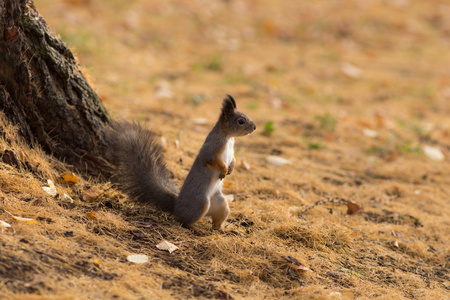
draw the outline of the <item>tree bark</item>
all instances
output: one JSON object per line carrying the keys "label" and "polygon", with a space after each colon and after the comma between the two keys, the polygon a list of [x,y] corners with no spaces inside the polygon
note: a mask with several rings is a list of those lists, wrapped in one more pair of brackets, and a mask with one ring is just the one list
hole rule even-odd
{"label": "tree bark", "polygon": [[80,69],[73,54],[63,42],[52,34],[43,18],[39,14],[31,0],[0,0],[0,108],[11,122],[19,127],[19,132],[26,142],[32,144],[37,143],[48,153],[86,171],[97,173],[96,158],[101,155],[105,145],[101,130],[109,121],[109,116],[100,99],[90,86]]}

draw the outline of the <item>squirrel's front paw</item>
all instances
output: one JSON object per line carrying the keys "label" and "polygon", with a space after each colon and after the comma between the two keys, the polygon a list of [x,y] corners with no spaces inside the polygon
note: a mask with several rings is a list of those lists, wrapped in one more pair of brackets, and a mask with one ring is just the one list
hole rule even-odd
{"label": "squirrel's front paw", "polygon": [[227,169],[226,167],[222,169],[220,174],[219,175],[219,179],[222,180],[228,173],[228,167]]}

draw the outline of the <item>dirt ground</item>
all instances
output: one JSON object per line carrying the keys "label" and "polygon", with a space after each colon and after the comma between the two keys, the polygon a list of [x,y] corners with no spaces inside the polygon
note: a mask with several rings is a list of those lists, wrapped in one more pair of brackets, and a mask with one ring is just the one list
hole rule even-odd
{"label": "dirt ground", "polygon": [[[208,131],[216,121],[224,94],[234,95],[239,109],[249,114],[258,126],[254,134],[236,140],[237,169],[225,181],[225,193],[234,196],[225,232],[211,231],[211,220],[200,221],[195,232],[181,227],[173,217],[128,199],[110,184],[76,174],[77,184],[61,177],[71,169],[34,147],[30,148],[16,140],[15,128],[1,119],[0,210],[0,223],[0,299],[386,299],[449,299],[450,223],[450,4],[444,0],[416,1],[407,0],[337,1],[218,0],[164,1],[36,0],[35,4],[51,28],[70,45],[113,118],[135,120],[157,131],[166,141],[165,156],[177,186],[181,185]],[[302,213],[303,207],[329,197],[358,203],[364,211],[348,215],[346,206],[327,202]],[[126,260],[129,254],[146,254],[150,261],[137,265]],[[155,246],[165,239],[180,249],[170,253]],[[48,187],[47,179],[55,181],[57,196],[50,196],[42,187]]]}

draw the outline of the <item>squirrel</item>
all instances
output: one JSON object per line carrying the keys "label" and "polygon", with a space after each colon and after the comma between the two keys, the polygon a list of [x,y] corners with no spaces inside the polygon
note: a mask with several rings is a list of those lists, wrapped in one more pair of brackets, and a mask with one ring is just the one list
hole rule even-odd
{"label": "squirrel", "polygon": [[206,215],[212,218],[213,229],[221,229],[229,214],[229,205],[222,193],[223,179],[232,172],[235,164],[234,149],[234,138],[252,133],[257,127],[248,115],[237,110],[236,103],[232,96],[228,95],[223,100],[219,119],[208,135],[195,160],[182,186],[180,192],[171,180],[156,133],[151,130],[144,129],[139,124],[124,122],[112,122],[111,126],[106,130],[105,135],[108,147],[107,151],[110,161],[116,168],[120,188],[132,198],[138,201],[153,204],[163,211],[171,213],[181,222],[184,227],[189,227]]}

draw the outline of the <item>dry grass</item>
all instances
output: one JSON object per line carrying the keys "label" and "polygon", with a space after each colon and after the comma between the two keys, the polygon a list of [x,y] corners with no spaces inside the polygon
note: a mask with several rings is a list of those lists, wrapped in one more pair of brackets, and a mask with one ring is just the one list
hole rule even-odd
{"label": "dry grass", "polygon": [[[258,125],[258,132],[237,141],[236,148],[238,167],[243,159],[251,165],[250,171],[240,166],[227,180],[226,193],[235,195],[225,233],[211,232],[209,219],[197,225],[198,233],[183,229],[171,216],[128,200],[107,183],[99,183],[92,177],[72,186],[61,179],[68,167],[17,141],[14,128],[2,121],[0,151],[11,150],[18,161],[18,165],[0,164],[1,200],[0,220],[10,222],[13,228],[1,228],[0,299],[184,299],[188,298],[281,299],[448,299],[449,280],[450,192],[450,125],[449,20],[450,8],[445,1],[318,1],[297,3],[292,1],[111,1],[63,1],[39,0],[36,5],[47,21],[74,49],[90,74],[106,106],[118,118],[136,119],[160,132],[168,141],[166,156],[177,184],[181,184],[209,128],[217,118],[222,96],[227,93],[234,95],[240,109],[251,115]],[[345,208],[334,205],[317,206],[299,218],[295,212],[304,206],[326,197],[337,197],[356,201],[365,207],[362,214],[351,216],[345,215]],[[446,157],[441,163],[424,156],[422,145],[438,147]],[[292,256],[312,270],[304,274],[289,267],[281,256]],[[127,262],[126,256],[133,253],[148,254],[150,262],[141,266]],[[181,248],[170,255],[155,247],[164,238]],[[53,198],[41,189],[49,178],[55,181],[60,196]],[[291,165],[275,166],[266,163],[267,155],[278,155],[291,161]],[[92,201],[83,200],[83,190],[96,189],[100,197]],[[353,77],[342,70],[345,64],[355,65],[362,73]],[[169,84],[172,92],[168,98],[161,98],[157,88]],[[9,214],[37,219],[33,224],[14,221]],[[269,135],[261,134],[268,121],[273,121],[274,131]],[[194,118],[207,118],[207,126],[196,125]],[[374,139],[363,134],[364,129],[377,131]],[[72,197],[73,203],[63,197],[64,192]],[[87,217],[89,212],[96,212],[95,219]]]}

